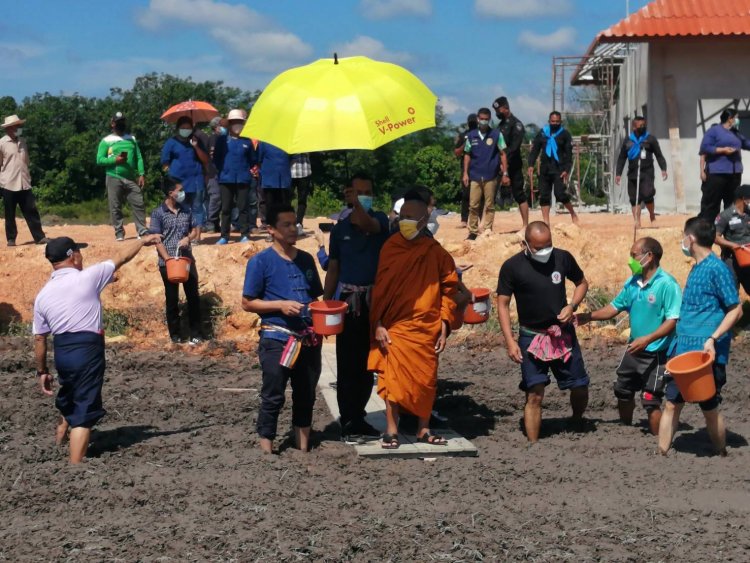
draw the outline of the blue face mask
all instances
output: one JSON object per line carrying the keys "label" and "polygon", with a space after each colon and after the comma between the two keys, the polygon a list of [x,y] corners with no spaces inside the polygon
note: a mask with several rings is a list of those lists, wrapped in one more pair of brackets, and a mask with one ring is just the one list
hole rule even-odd
{"label": "blue face mask", "polygon": [[358,195],[358,198],[359,202],[366,211],[370,211],[372,207],[373,200],[373,196]]}
{"label": "blue face mask", "polygon": [[181,203],[184,202],[185,198],[186,195],[184,191],[179,191],[174,197],[174,198],[177,203]]}
{"label": "blue face mask", "polygon": [[220,127],[220,135],[222,135],[226,136],[228,132],[226,127]]}
{"label": "blue face mask", "polygon": [[179,135],[183,138],[187,138],[191,136],[193,131],[192,130],[192,129],[181,128],[177,131],[179,131]]}

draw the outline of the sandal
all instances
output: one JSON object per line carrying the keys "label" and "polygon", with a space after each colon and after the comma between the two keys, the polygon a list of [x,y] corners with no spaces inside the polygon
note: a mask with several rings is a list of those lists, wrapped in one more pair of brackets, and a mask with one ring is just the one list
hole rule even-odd
{"label": "sandal", "polygon": [[384,449],[398,449],[400,445],[399,439],[397,434],[382,434],[382,440],[381,447]]}
{"label": "sandal", "polygon": [[420,437],[417,437],[417,442],[426,444],[430,445],[441,446],[447,446],[448,442],[445,438],[439,435],[433,435],[428,431]]}

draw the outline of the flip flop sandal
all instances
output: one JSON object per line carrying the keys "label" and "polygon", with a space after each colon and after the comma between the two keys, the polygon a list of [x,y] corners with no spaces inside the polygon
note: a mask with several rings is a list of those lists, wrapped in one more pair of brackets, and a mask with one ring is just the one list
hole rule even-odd
{"label": "flip flop sandal", "polygon": [[400,443],[397,434],[382,434],[382,440],[381,447],[384,449],[399,449]]}
{"label": "flip flop sandal", "polygon": [[439,435],[433,435],[427,432],[425,434],[417,438],[417,442],[426,444],[430,445],[441,446],[447,446],[448,442],[446,439]]}

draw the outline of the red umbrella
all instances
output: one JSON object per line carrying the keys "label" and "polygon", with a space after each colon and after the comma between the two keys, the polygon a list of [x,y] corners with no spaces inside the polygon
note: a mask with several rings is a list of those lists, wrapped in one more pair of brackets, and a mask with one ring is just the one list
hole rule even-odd
{"label": "red umbrella", "polygon": [[181,117],[186,116],[191,118],[194,124],[201,122],[208,122],[215,117],[219,116],[219,111],[208,102],[188,100],[175,105],[166,110],[160,117],[168,123],[176,123]]}

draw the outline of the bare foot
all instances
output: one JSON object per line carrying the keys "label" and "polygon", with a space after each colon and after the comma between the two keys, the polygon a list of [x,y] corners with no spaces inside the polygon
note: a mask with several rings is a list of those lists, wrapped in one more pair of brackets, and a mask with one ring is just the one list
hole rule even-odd
{"label": "bare foot", "polygon": [[68,431],[69,425],[64,419],[60,422],[59,422],[56,428],[55,441],[56,446],[60,447],[64,444],[68,437]]}
{"label": "bare foot", "polygon": [[579,217],[578,215],[574,213],[575,214],[571,214],[571,217],[572,221],[575,225],[580,226],[580,222]]}
{"label": "bare foot", "polygon": [[465,229],[463,228],[467,228],[467,223],[465,222],[461,222],[458,228]]}
{"label": "bare foot", "polygon": [[260,448],[264,454],[272,454],[273,452],[273,441],[269,439],[264,438],[260,438]]}

